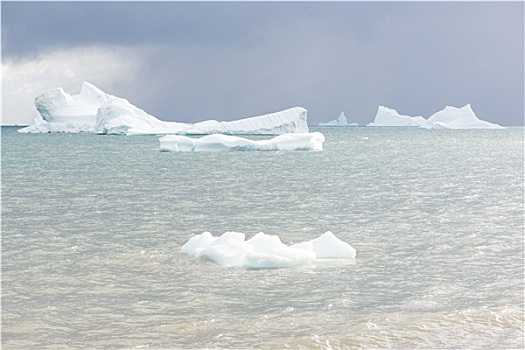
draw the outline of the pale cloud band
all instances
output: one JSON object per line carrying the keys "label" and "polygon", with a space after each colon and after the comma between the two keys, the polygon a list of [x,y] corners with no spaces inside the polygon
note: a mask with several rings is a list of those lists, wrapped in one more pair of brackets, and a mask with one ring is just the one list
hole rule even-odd
{"label": "pale cloud band", "polygon": [[2,125],[30,124],[36,114],[36,110],[34,106],[34,98],[42,92],[58,87],[62,87],[67,91],[73,94],[78,93],[82,81],[88,81],[104,87],[106,91],[116,93],[130,83],[139,68],[139,61],[131,48],[93,46],[87,47],[77,47],[40,53],[37,57],[28,57],[19,60],[9,59],[4,59],[2,64],[3,76],[3,90]]}

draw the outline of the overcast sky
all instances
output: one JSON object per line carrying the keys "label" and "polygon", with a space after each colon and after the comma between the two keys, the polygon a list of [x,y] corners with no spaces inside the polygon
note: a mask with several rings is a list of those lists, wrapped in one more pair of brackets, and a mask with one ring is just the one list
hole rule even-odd
{"label": "overcast sky", "polygon": [[299,105],[307,109],[309,124],[336,119],[343,109],[349,121],[365,124],[373,121],[379,104],[395,109],[402,114],[427,117],[448,105],[458,107],[470,103],[478,118],[503,125],[524,125],[524,2],[174,2],[3,2],[1,4],[3,106],[3,124],[30,124],[35,114],[34,97],[45,90],[61,86],[73,95],[79,92],[82,81],[89,81],[108,93],[125,98],[159,119],[192,122],[209,119],[233,120],[272,112]]}

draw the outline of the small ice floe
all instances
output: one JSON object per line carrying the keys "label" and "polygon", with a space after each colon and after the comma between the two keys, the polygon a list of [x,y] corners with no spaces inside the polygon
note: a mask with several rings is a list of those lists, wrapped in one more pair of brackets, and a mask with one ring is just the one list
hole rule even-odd
{"label": "small ice floe", "polygon": [[260,232],[250,239],[245,241],[245,234],[237,232],[227,232],[218,237],[214,237],[211,233],[206,232],[192,237],[181,247],[181,251],[190,256],[207,258],[219,265],[228,266],[243,266],[249,268],[277,268],[298,266],[322,259],[354,259],[357,251],[347,243],[339,240],[332,232],[328,231],[315,239],[295,244],[289,246],[283,243],[277,235],[270,235]]}

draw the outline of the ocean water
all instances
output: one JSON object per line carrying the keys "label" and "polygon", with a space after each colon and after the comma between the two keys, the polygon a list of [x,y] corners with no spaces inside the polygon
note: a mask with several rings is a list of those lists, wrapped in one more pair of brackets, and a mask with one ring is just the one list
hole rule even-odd
{"label": "ocean water", "polygon": [[[407,128],[311,128],[325,134],[324,152],[161,153],[157,136],[130,137],[74,134],[21,135],[13,128],[2,128],[2,140],[2,349],[146,348],[165,349],[237,348],[248,349],[350,349],[354,348],[409,349],[453,349],[524,348],[524,129],[519,127],[502,130],[423,130]],[[238,267],[223,267],[181,254],[180,247],[192,236],[208,230],[217,236],[227,231],[240,231],[248,238],[261,231],[278,235],[286,245],[312,239],[328,230],[357,249],[357,259],[322,262],[296,268],[252,270]]]}

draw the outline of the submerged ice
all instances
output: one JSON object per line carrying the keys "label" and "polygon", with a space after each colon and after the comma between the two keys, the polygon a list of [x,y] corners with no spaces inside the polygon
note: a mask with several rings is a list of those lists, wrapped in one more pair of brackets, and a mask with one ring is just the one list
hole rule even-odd
{"label": "submerged ice", "polygon": [[245,234],[237,232],[227,232],[218,237],[214,237],[211,233],[206,232],[192,237],[181,247],[181,251],[190,256],[209,259],[219,265],[228,266],[242,266],[250,268],[276,268],[291,267],[310,263],[319,259],[351,259],[356,257],[356,250],[347,243],[339,240],[332,232],[328,231],[315,239],[288,246],[282,242],[278,236],[270,235],[260,232],[250,239],[245,241]]}
{"label": "submerged ice", "polygon": [[164,136],[159,138],[160,146],[160,151],[195,152],[230,151],[270,151],[319,150],[323,150],[324,135],[318,132],[310,133],[291,133],[280,135],[268,140],[252,140],[236,136],[217,134],[204,136],[200,138],[193,138],[185,136],[175,135]]}
{"label": "submerged ice", "polygon": [[181,135],[194,134],[202,135],[211,134],[217,134],[244,135],[248,134],[263,135],[278,135],[288,133],[308,133],[307,112],[304,108],[296,107],[273,113],[256,116],[233,121],[221,121],[211,120],[195,123],[166,122],[158,119],[132,104],[128,100],[107,94],[92,84],[84,82],[78,95],[71,95],[62,88],[52,89],[36,97],[35,104],[38,116],[34,119],[36,124],[17,130],[22,133],[38,133],[61,132],[77,133],[82,132],[106,134],[121,134],[128,135],[151,134],[177,134]]}

